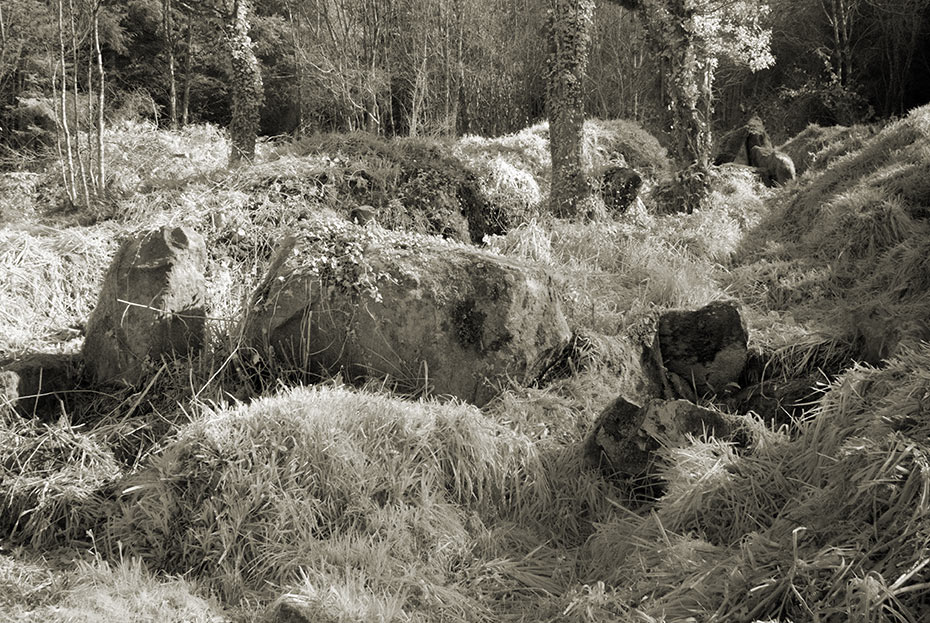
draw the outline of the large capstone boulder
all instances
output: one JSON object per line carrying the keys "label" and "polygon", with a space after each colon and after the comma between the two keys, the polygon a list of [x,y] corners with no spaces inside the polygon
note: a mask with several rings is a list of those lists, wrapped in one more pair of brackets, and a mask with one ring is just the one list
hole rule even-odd
{"label": "large capstone boulder", "polygon": [[717,301],[697,310],[671,310],[661,315],[658,324],[659,343],[664,365],[680,396],[690,395],[683,390],[689,388],[698,395],[723,393],[733,388],[745,366],[748,354],[748,331],[737,306],[733,302]]}
{"label": "large capstone boulder", "polygon": [[673,400],[653,399],[640,406],[627,400],[623,397],[618,397],[601,412],[585,442],[584,455],[589,464],[598,467],[608,473],[628,477],[638,477],[648,473],[654,461],[655,452],[662,447],[685,447],[689,442],[689,437],[697,438],[708,434],[719,439],[730,439],[741,429],[739,416],[732,416],[699,406],[685,400]]}
{"label": "large capstone boulder", "polygon": [[374,225],[362,228],[343,222],[323,222],[286,241],[276,254],[266,277],[253,298],[244,333],[261,356],[276,362],[275,369],[290,369],[319,378],[340,373],[354,381],[383,377],[403,392],[456,396],[480,406],[491,400],[507,382],[532,382],[543,372],[548,356],[564,347],[571,336],[560,308],[556,286],[548,274],[534,266],[438,238],[389,232]]}
{"label": "large capstone boulder", "polygon": [[164,227],[127,240],[121,245],[105,277],[98,303],[88,320],[83,354],[88,371],[96,382],[119,382],[133,386],[137,385],[166,358],[191,357],[202,349],[204,341],[205,312],[204,308],[206,248],[202,236],[185,227]]}

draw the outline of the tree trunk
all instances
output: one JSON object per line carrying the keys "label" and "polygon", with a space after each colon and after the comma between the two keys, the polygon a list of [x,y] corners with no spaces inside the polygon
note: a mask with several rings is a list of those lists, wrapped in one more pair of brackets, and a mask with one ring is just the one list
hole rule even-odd
{"label": "tree trunk", "polygon": [[231,97],[231,120],[229,130],[232,144],[229,161],[231,166],[243,160],[251,161],[255,154],[255,146],[260,118],[260,108],[263,101],[263,85],[259,63],[255,55],[252,41],[249,36],[250,24],[249,18],[250,4],[248,0],[238,0],[229,14],[225,26],[226,39],[231,59],[232,73],[230,77]]}
{"label": "tree trunk", "polygon": [[64,134],[64,150],[66,154],[65,158],[60,158],[62,162],[62,168],[68,173],[64,176],[66,190],[72,207],[77,202],[77,185],[73,155],[72,138],[68,121],[67,98],[68,87],[67,78],[67,67],[64,35],[63,8],[63,0],[57,0],[58,19],[57,24],[58,28],[59,58],[62,73],[61,78],[60,109],[58,115],[60,126],[60,131],[58,139],[59,151],[61,155],[61,135]]}
{"label": "tree trunk", "polygon": [[171,0],[163,0],[163,17],[164,43],[167,59],[169,95],[169,120],[171,129],[175,131],[178,127],[177,96],[173,25]]}
{"label": "tree trunk", "polygon": [[[71,107],[75,125],[75,151],[82,190],[86,207],[90,207],[91,202],[86,169],[81,149],[80,116],[78,101],[79,97],[78,69],[79,65],[75,7],[73,0],[69,0],[69,6],[72,64],[72,79],[73,99]],[[90,147],[90,130],[88,125],[87,142]]]}
{"label": "tree trunk", "polygon": [[295,99],[294,106],[296,110],[296,116],[294,132],[295,138],[301,138],[304,129],[303,110],[304,106],[303,97],[303,71],[302,54],[300,38],[300,24],[297,17],[294,12],[289,1],[285,0],[285,6],[288,16],[288,20],[291,30],[291,41],[295,67]]}
{"label": "tree trunk", "polygon": [[549,41],[549,61],[547,87],[547,102],[550,127],[550,149],[552,164],[550,203],[552,211],[559,217],[570,217],[577,214],[579,203],[587,191],[582,169],[583,91],[582,85],[587,61],[594,4],[593,0],[550,0],[548,37]]}
{"label": "tree trunk", "polygon": [[186,54],[184,62],[184,82],[181,106],[181,124],[187,127],[189,120],[189,109],[191,85],[192,62],[193,52],[193,16],[192,14],[188,16],[186,39]]}
{"label": "tree trunk", "polygon": [[99,83],[98,95],[97,120],[97,158],[99,186],[98,191],[98,196],[104,192],[106,187],[106,160],[103,136],[104,130],[105,81],[105,75],[99,33],[99,13],[100,5],[98,1],[93,16],[93,33]]}

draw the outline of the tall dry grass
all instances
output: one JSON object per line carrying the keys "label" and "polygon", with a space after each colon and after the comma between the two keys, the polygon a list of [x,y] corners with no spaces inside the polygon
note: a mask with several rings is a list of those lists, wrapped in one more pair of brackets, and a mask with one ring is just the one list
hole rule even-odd
{"label": "tall dry grass", "polygon": [[593,577],[610,578],[627,603],[637,604],[633,617],[661,617],[735,621],[782,620],[917,621],[924,614],[930,591],[927,527],[930,516],[930,472],[925,418],[920,417],[922,401],[930,389],[930,345],[925,343],[914,349],[905,349],[884,368],[857,367],[835,382],[793,438],[756,426],[756,442],[748,453],[738,455],[729,445],[708,439],[687,448],[664,451],[667,492],[648,516],[622,518],[601,526],[591,543]]}
{"label": "tall dry grass", "polygon": [[228,599],[297,581],[301,574],[337,581],[346,565],[361,568],[369,585],[394,594],[416,593],[434,608],[446,608],[442,595],[422,595],[417,582],[428,581],[439,591],[449,569],[467,562],[482,525],[513,513],[528,498],[545,495],[545,477],[532,443],[467,406],[414,403],[339,389],[296,389],[243,406],[210,410],[166,442],[152,464],[124,484],[120,512],[110,521],[109,544],[119,541],[154,566],[177,573],[196,573]]}

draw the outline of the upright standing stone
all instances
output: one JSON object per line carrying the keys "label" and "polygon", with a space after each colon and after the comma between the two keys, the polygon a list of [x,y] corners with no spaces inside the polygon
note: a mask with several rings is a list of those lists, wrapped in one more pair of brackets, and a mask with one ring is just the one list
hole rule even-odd
{"label": "upright standing stone", "polygon": [[83,352],[87,368],[97,382],[117,381],[130,385],[139,385],[163,357],[188,357],[203,349],[205,314],[204,310],[206,247],[200,235],[185,227],[163,227],[122,243],[107,273],[97,305],[88,321]]}
{"label": "upright standing stone", "polygon": [[668,372],[677,375],[686,385],[695,389],[698,394],[711,393],[723,393],[728,385],[737,381],[745,365],[748,355],[748,332],[737,306],[731,302],[717,301],[697,310],[674,310],[664,313],[659,320],[658,333],[663,362]]}

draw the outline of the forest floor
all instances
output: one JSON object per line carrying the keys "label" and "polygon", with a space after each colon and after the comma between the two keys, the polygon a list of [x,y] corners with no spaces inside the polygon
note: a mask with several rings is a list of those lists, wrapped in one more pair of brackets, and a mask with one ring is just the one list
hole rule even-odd
{"label": "forest floor", "polygon": [[[549,165],[544,124],[507,137],[440,141],[345,135],[261,143],[256,163],[228,171],[225,136],[206,125],[169,133],[138,122],[113,127],[106,137],[111,179],[108,199],[93,209],[68,209],[55,160],[9,163],[18,170],[0,176],[0,360],[40,353],[77,354],[104,275],[122,236],[168,224],[189,226],[203,235],[208,246],[208,348],[193,364],[165,365],[144,389],[96,388],[76,392],[45,420],[7,419],[0,430],[0,621],[284,621],[296,611],[312,621],[922,621],[930,604],[930,106],[882,127],[810,128],[783,146],[803,172],[785,187],[767,189],[750,168],[726,164],[714,171],[710,205],[689,215],[675,211],[664,191],[669,165],[657,142],[629,122],[586,123],[586,166],[594,172],[622,158],[647,178],[642,203],[618,215],[593,198],[578,221],[556,220],[544,212]],[[236,365],[240,308],[260,282],[277,242],[292,229],[350,217],[360,204],[376,206],[378,226],[475,238],[459,209],[473,195],[512,224],[506,233],[487,232],[479,241],[487,250],[543,268],[562,284],[562,307],[573,333],[585,339],[585,365],[542,387],[510,387],[482,410],[456,401],[394,396],[378,383],[350,388],[337,378],[309,388],[271,381],[258,388]],[[583,464],[581,447],[599,412],[622,391],[617,352],[628,334],[670,308],[695,308],[720,299],[739,301],[766,379],[815,383],[819,393],[781,427],[747,414],[752,436],[744,448],[710,438],[660,452],[661,495],[644,501],[631,483],[608,478]]]}

